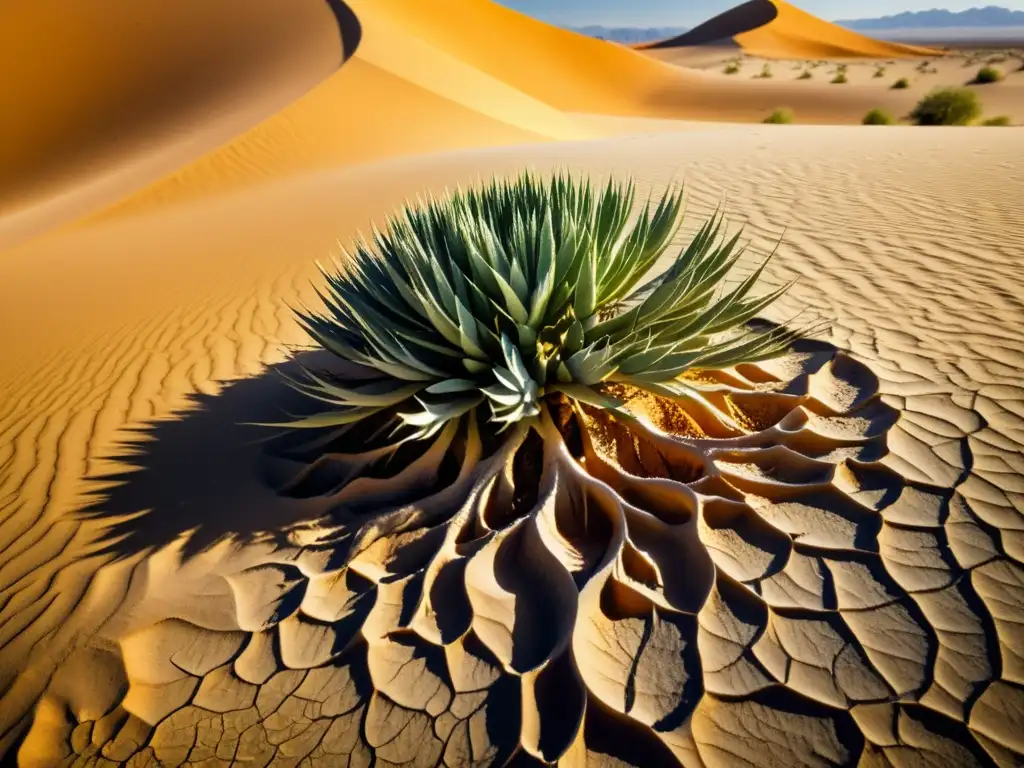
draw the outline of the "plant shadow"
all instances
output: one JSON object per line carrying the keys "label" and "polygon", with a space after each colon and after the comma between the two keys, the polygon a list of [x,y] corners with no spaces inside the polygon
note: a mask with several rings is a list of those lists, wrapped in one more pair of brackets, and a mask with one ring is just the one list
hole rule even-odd
{"label": "plant shadow", "polygon": [[[329,354],[321,352],[304,352],[283,363],[269,367],[259,375],[226,384],[218,394],[191,394],[188,406],[169,417],[127,430],[114,455],[105,457],[118,465],[113,471],[87,478],[91,485],[86,505],[77,515],[100,522],[102,530],[98,544],[103,552],[124,558],[184,539],[183,558],[188,559],[226,539],[242,543],[258,541],[283,542],[291,529],[323,518],[329,514],[329,500],[319,497],[304,499],[281,494],[278,490],[294,468],[281,450],[296,435],[288,430],[262,425],[281,423],[295,416],[306,416],[318,410],[315,401],[293,389],[285,378],[298,378],[302,366],[318,368],[329,367]],[[360,438],[354,433],[347,438],[356,443]],[[303,429],[302,438],[312,437]]]}

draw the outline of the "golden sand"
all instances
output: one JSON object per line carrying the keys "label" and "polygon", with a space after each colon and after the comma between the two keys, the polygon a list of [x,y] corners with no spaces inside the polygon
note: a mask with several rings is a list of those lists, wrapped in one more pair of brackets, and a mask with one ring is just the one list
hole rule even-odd
{"label": "golden sand", "polygon": [[[724,76],[718,60],[631,50],[550,27],[485,0],[390,0],[59,4],[53,0],[12,0],[0,26],[0,70],[14,75],[0,94],[0,639],[0,754],[17,748],[19,764],[47,768],[100,757],[129,766],[263,764],[465,765],[507,760],[515,750],[566,765],[782,765],[1019,762],[1024,749],[1020,506],[1024,417],[1021,257],[1024,148],[1015,130],[749,125],[783,104],[810,122],[855,122],[871,106],[908,107],[931,83],[968,77],[966,59],[941,58],[933,75],[900,60],[889,73],[915,72],[912,93],[894,93],[852,63],[848,87],[781,76],[783,62],[839,55],[894,57],[899,51],[831,26],[779,1],[773,23],[737,34],[745,76]],[[268,452],[263,432],[245,423],[279,419],[288,396],[275,367],[306,341],[290,308],[314,297],[315,264],[408,198],[526,167],[636,177],[642,193],[685,179],[690,211],[679,245],[722,200],[753,241],[742,273],[787,230],[765,284],[801,279],[769,314],[778,322],[803,311],[830,322],[825,339],[790,365],[750,372],[744,440],[702,447],[712,472],[685,484],[616,476],[620,498],[565,456],[551,459],[560,474],[529,514],[491,531],[495,504],[515,494],[498,464],[486,484],[433,498],[356,550],[328,491],[279,492],[306,465]],[[1023,120],[1020,77],[1007,63],[1005,81],[978,89],[987,105]],[[362,478],[367,495],[439,482],[429,467],[442,445],[402,480]],[[778,68],[772,80],[754,80],[764,55]],[[488,461],[464,449],[463,464]]]}

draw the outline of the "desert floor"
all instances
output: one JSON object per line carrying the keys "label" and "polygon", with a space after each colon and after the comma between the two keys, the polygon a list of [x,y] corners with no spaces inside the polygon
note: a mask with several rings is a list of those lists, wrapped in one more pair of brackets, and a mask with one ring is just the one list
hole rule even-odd
{"label": "desert floor", "polygon": [[[700,712],[690,737],[707,765],[735,765],[729,753],[739,750],[756,765],[760,740],[775,729],[802,729],[816,745],[782,740],[798,764],[826,745],[833,761],[912,748],[969,761],[962,723],[1001,765],[1023,750],[1021,612],[1024,602],[1020,515],[1024,348],[1019,254],[1024,247],[1024,224],[1017,214],[1024,183],[1015,131],[994,131],[981,146],[964,140],[964,129],[757,127],[728,132],[712,128],[582,143],[468,151],[316,174],[195,204],[97,222],[35,240],[7,253],[0,267],[2,327],[20,329],[5,339],[3,454],[3,670],[18,670],[4,699],[4,728],[13,728],[43,691],[49,668],[64,660],[28,736],[28,755],[88,754],[110,739],[106,754],[126,757],[138,748],[170,764],[244,752],[319,756],[375,754],[398,765],[415,757],[426,738],[433,756],[448,748],[488,752],[484,730],[447,739],[427,735],[440,712],[396,704],[368,684],[345,683],[321,636],[281,637],[284,660],[261,648],[275,633],[254,619],[297,581],[323,581],[329,538],[313,521],[317,506],[275,497],[261,480],[252,440],[239,440],[232,425],[264,417],[281,385],[268,370],[302,340],[287,305],[308,294],[314,261],[411,194],[527,166],[634,175],[654,191],[673,179],[685,180],[694,221],[724,199],[735,222],[744,222],[756,249],[786,234],[768,281],[801,278],[779,311],[807,309],[832,321],[830,340],[870,366],[884,399],[904,415],[889,433],[887,464],[920,489],[946,489],[962,503],[935,518],[899,525],[875,555],[895,579],[887,605],[915,605],[912,630],[870,612],[857,637],[876,673],[896,688],[924,674],[930,708],[881,703],[842,723],[834,710],[796,714],[727,698]],[[795,670],[784,684],[815,697],[820,685],[808,671],[833,665],[822,613],[787,618],[783,608],[773,621],[795,634],[783,643]],[[78,515],[87,477],[105,474],[126,463],[146,468],[93,520]],[[123,430],[150,424],[154,449],[125,455]],[[742,652],[728,636],[744,619],[723,636],[701,641],[708,658]],[[876,576],[853,570],[845,590],[876,590]],[[68,659],[67,644],[98,629],[100,634]],[[237,543],[203,549],[226,535]],[[743,685],[723,678],[711,688]]]}
{"label": "desert floor", "polygon": [[[901,60],[876,81],[872,61],[850,62],[848,85],[828,85],[829,61],[801,82],[795,60],[772,60],[773,79],[754,79],[763,62],[733,49],[656,56],[568,34],[479,0],[437,0],[446,10],[402,0],[275,0],[179,6],[104,0],[102,13],[52,0],[16,0],[17,24],[0,29],[0,64],[18,75],[0,101],[0,227],[0,755],[32,768],[71,765],[449,766],[503,764],[745,766],[1020,766],[1024,747],[1024,149],[1020,130],[759,124],[768,110],[787,105],[806,123],[856,123],[867,108],[908,109],[931,85],[964,83],[983,61],[967,53],[930,61],[928,74]],[[260,423],[279,421],[294,403],[283,377],[310,354],[293,308],[315,302],[321,263],[412,198],[527,168],[636,179],[642,196],[682,181],[688,203],[682,245],[719,205],[750,242],[740,276],[778,245],[763,282],[798,281],[766,317],[824,320],[824,335],[780,362],[745,369],[746,402],[761,409],[772,445],[717,446],[715,469],[741,500],[708,494],[700,507],[623,511],[618,529],[545,510],[466,541],[455,517],[420,531],[390,530],[359,552],[313,466],[281,452]],[[1024,71],[978,88],[987,111],[1024,121]],[[499,27],[516,45],[492,47],[478,31]],[[360,477],[363,485],[386,502],[388,478]],[[905,73],[912,88],[891,92],[887,84]],[[740,74],[720,71],[740,55]]]}
{"label": "desert floor", "polygon": [[[690,69],[695,69],[718,79],[724,100],[731,100],[734,94],[743,93],[745,102],[751,107],[760,107],[766,117],[775,108],[788,107],[794,110],[795,123],[858,123],[867,111],[876,107],[887,110],[897,119],[903,119],[924,95],[936,87],[967,86],[978,94],[983,110],[982,119],[1006,115],[1015,126],[1024,123],[1024,50],[1017,48],[997,49],[952,49],[940,57],[917,59],[860,59],[834,60],[799,58],[764,58],[747,54],[737,47],[710,46],[706,48],[682,48],[644,51],[646,55]],[[978,70],[985,65],[991,65],[1004,76],[999,82],[981,85],[972,82]],[[847,84],[832,84],[839,65],[846,65]],[[893,89],[893,84],[904,77],[910,86],[905,89]],[[735,62],[740,69],[733,74],[725,74],[726,68]],[[804,72],[810,72],[811,78],[800,79]],[[761,77],[766,67],[771,77]],[[755,83],[761,90],[751,89]]]}

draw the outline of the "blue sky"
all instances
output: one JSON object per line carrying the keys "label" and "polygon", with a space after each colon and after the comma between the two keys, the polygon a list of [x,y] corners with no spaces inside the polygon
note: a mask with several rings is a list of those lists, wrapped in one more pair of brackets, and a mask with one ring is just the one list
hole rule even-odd
{"label": "blue sky", "polygon": [[[596,25],[637,27],[652,26],[672,26],[691,27],[739,3],[743,0],[497,0],[503,4],[551,23],[566,25]],[[1024,0],[860,0],[854,4],[847,0],[796,0],[794,4],[809,12],[826,19],[872,18],[907,11],[927,10],[939,7],[958,12],[973,7],[994,4],[1015,10],[1024,10]]]}

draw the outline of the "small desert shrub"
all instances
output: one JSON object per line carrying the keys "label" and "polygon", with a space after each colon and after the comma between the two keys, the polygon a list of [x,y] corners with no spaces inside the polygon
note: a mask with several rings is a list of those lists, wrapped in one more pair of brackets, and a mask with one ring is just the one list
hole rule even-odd
{"label": "small desert shrub", "polygon": [[794,120],[794,115],[793,111],[787,108],[777,108],[770,115],[763,120],[764,123],[769,124],[791,124]]}
{"label": "small desert shrub", "polygon": [[736,62],[731,62],[724,68],[724,74],[728,75],[737,74],[740,70],[740,65]]}
{"label": "small desert shrub", "polygon": [[966,88],[947,87],[936,89],[924,97],[910,113],[910,119],[917,125],[927,126],[948,125],[966,125],[980,116],[981,112],[980,101],[974,92]]}
{"label": "small desert shrub", "polygon": [[430,438],[468,419],[498,440],[507,428],[549,424],[562,405],[582,404],[618,413],[621,404],[607,388],[617,383],[669,397],[685,397],[693,390],[677,379],[691,369],[717,369],[768,359],[784,353],[805,331],[783,327],[755,329],[746,324],[790,286],[751,296],[764,264],[730,291],[718,290],[741,254],[737,236],[724,239],[721,215],[710,219],[666,271],[653,271],[679,231],[682,197],[674,188],[634,216],[635,184],[610,182],[604,189],[561,175],[546,181],[530,173],[406,209],[388,221],[386,232],[374,232],[373,245],[361,240],[346,265],[325,273],[324,312],[300,311],[297,318],[316,343],[344,363],[339,373],[305,371],[303,379],[288,380],[297,390],[333,407],[328,411],[277,426],[296,428],[345,428],[361,422],[397,425],[395,442]]}
{"label": "small desert shrub", "polygon": [[838,72],[833,78],[830,82],[833,84],[847,84],[848,80],[845,72]]}
{"label": "small desert shrub", "polygon": [[896,122],[891,114],[879,108],[875,108],[867,112],[862,120],[862,125],[894,125]]}
{"label": "small desert shrub", "polygon": [[1010,117],[1006,115],[1000,115],[1002,116],[997,116],[986,119],[979,124],[983,126],[1002,127],[1012,125]]}
{"label": "small desert shrub", "polygon": [[909,88],[909,80],[904,77],[895,81],[892,86],[893,89],[905,89]]}
{"label": "small desert shrub", "polygon": [[885,67],[881,66],[877,67],[873,76],[875,78],[881,78],[885,75],[886,69]]}
{"label": "small desert shrub", "polygon": [[760,73],[757,77],[761,79],[768,79],[773,77],[770,65],[764,64]]}
{"label": "small desert shrub", "polygon": [[804,80],[811,79],[813,76],[810,70],[804,70],[801,74],[797,79]]}
{"label": "small desert shrub", "polygon": [[979,69],[972,82],[975,84],[988,84],[997,82],[1002,79],[1003,76],[1000,70],[990,66],[986,66]]}

